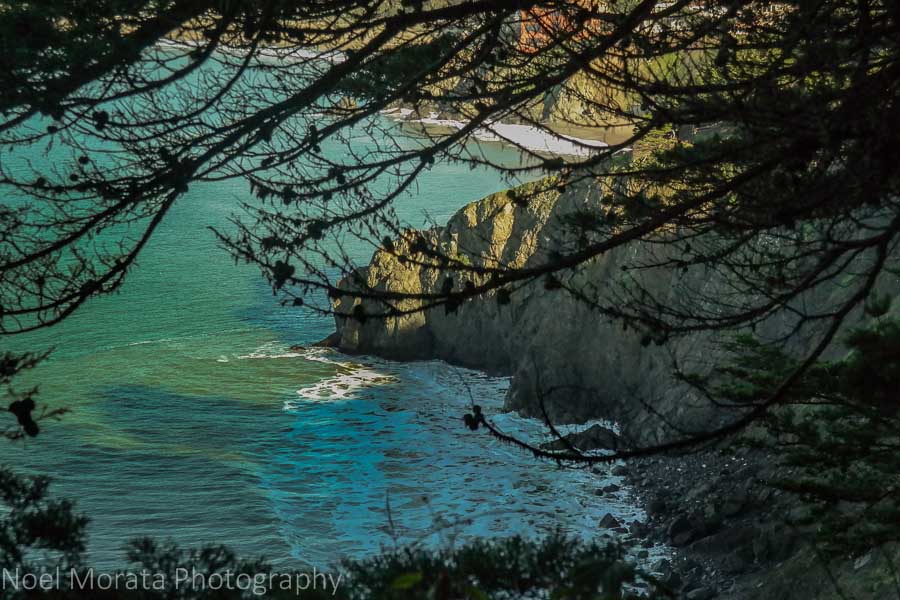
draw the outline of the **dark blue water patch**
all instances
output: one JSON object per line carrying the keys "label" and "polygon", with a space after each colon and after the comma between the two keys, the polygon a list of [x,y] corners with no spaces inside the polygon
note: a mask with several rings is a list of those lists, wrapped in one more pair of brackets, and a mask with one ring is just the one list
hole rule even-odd
{"label": "dark blue water patch", "polygon": [[[505,431],[530,440],[541,431],[540,424],[500,412],[508,381],[434,362],[399,364],[362,357],[350,358],[319,349],[304,358],[255,360],[298,360],[297,369],[309,369],[309,360],[328,365],[333,374],[305,384],[334,391],[319,398],[295,392],[260,403],[221,396],[190,396],[155,387],[120,385],[100,389],[90,407],[93,426],[85,420],[57,429],[26,455],[29,470],[48,473],[56,479],[55,494],[79,500],[79,508],[91,516],[90,547],[95,566],[122,567],[122,545],[138,535],[175,539],[181,546],[226,543],[244,556],[268,556],[277,567],[331,566],[344,558],[361,558],[397,543],[442,546],[478,537],[539,536],[554,530],[591,537],[601,516],[609,510],[625,521],[635,513],[624,499],[597,499],[591,486],[597,483],[589,473],[561,471],[479,432],[466,430],[460,418],[474,397]],[[91,427],[103,428],[96,436],[88,435]]]}
{"label": "dark blue water patch", "polygon": [[[323,339],[334,331],[335,324],[332,316],[304,307],[282,306],[279,296],[273,296],[271,285],[262,277],[258,277],[253,284],[252,302],[233,310],[235,320],[245,323],[253,327],[270,332],[279,341],[287,345],[309,345]],[[313,301],[319,306],[329,306],[324,293],[319,293],[320,298],[307,298],[308,302]]]}
{"label": "dark blue water patch", "polygon": [[104,415],[100,422],[127,436],[117,448],[107,443],[77,441],[70,436],[52,436],[35,447],[24,467],[31,471],[48,472],[53,478],[54,494],[76,500],[78,509],[90,516],[89,547],[91,564],[101,567],[120,567],[124,560],[123,546],[136,537],[149,536],[159,539],[172,539],[184,547],[227,543],[246,556],[288,557],[288,552],[262,478],[268,452],[288,430],[284,411],[248,406],[226,398],[193,398],[142,386],[119,386],[98,392],[97,409]]}
{"label": "dark blue water patch", "polygon": [[[103,413],[103,422],[120,431],[138,436],[149,444],[186,443],[193,447],[230,448],[243,451],[263,448],[286,427],[286,420],[280,404],[275,401],[270,405],[253,404],[230,398],[213,396],[194,397],[177,394],[164,389],[133,385],[106,388],[98,394],[96,408]],[[216,435],[208,436],[211,429]]]}

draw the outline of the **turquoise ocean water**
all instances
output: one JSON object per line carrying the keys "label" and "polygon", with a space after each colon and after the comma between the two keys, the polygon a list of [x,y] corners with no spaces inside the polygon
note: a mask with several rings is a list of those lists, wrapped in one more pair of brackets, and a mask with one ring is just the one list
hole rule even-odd
{"label": "turquoise ocean water", "polygon": [[[264,555],[278,565],[332,564],[346,557],[359,557],[397,543],[452,544],[473,536],[537,535],[557,528],[588,537],[597,534],[597,520],[609,510],[623,517],[633,513],[625,501],[600,500],[593,494],[598,478],[583,471],[559,469],[461,426],[471,391],[490,413],[499,412],[508,381],[436,362],[401,364],[365,357],[347,357],[325,349],[291,350],[321,339],[334,329],[330,318],[300,309],[281,308],[255,267],[236,265],[205,227],[225,224],[241,201],[252,200],[243,181],[195,185],[178,203],[139,260],[119,294],[93,300],[60,326],[32,335],[0,340],[6,349],[56,348],[51,358],[28,378],[41,386],[40,402],[73,409],[59,422],[46,424],[39,439],[0,445],[0,460],[24,471],[52,475],[56,494],[73,498],[91,519],[89,552],[94,565],[110,567],[123,564],[122,546],[135,536],[152,535],[188,546],[224,542],[245,555]],[[421,177],[418,187],[398,203],[400,215],[414,225],[444,221],[463,205],[507,186],[494,171],[439,163]],[[539,424],[509,414],[496,419],[506,430],[526,436],[540,436]],[[497,146],[483,148],[496,159],[515,163],[517,154]],[[350,249],[364,263],[373,249],[360,243]]]}

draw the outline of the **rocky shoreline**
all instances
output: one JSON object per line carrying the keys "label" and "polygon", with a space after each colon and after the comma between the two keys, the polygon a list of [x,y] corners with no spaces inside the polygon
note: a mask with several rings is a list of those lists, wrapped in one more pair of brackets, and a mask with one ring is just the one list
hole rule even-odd
{"label": "rocky shoreline", "polygon": [[648,520],[640,526],[639,532],[653,543],[665,543],[676,550],[673,560],[654,564],[652,569],[673,592],[688,600],[710,600],[714,598],[751,598],[752,576],[773,562],[787,558],[777,552],[790,552],[790,546],[770,527],[762,526],[760,522],[772,520],[775,509],[771,503],[773,490],[756,482],[760,469],[755,456],[735,456],[728,459],[710,451],[681,457],[656,457],[634,462],[627,467],[626,478],[637,500],[647,512]]}
{"label": "rocky shoreline", "polygon": [[[372,354],[395,360],[441,359],[454,364],[513,376],[504,408],[537,417],[545,410],[555,423],[608,419],[621,426],[614,439],[601,429],[574,441],[585,449],[644,446],[689,431],[708,429],[727,417],[672,377],[670,351],[679,354],[682,367],[709,363],[719,351],[713,337],[699,334],[672,342],[665,348],[646,344],[639,335],[600,318],[589,306],[550,290],[539,282],[524,285],[502,303],[493,294],[466,302],[454,311],[431,309],[385,319],[359,319],[336,316],[336,331],[323,342],[344,352]],[[677,596],[689,600],[794,600],[889,597],[895,586],[887,562],[853,555],[825,562],[815,546],[815,529],[801,524],[799,500],[769,484],[784,474],[774,457],[733,443],[677,456],[661,455],[614,467],[649,517],[645,523],[598,523],[598,527],[617,532],[634,547],[646,548],[662,542],[676,549],[676,559],[652,566]],[[340,285],[352,287],[362,281],[368,289],[420,294],[464,284],[441,269],[421,266],[424,261],[401,261],[400,256],[416,254],[414,240],[478,266],[528,267],[573,243],[565,224],[573,214],[603,211],[601,193],[591,185],[571,186],[564,193],[538,183],[493,195],[464,207],[443,227],[412,233],[393,241],[390,250],[377,249],[370,263]],[[583,281],[610,282],[621,276],[623,263],[648,249],[639,242],[594,259],[564,283],[576,286]],[[717,289],[704,273],[671,274],[643,272],[647,285],[676,296],[681,284],[700,285],[714,295]],[[333,300],[336,312],[345,315],[379,311],[372,301],[343,296]],[[780,321],[763,324],[757,333],[776,335],[790,324]],[[566,389],[566,394],[547,396],[540,387]],[[598,490],[600,495],[630,492],[605,486]],[[395,303],[400,309],[415,309],[416,300]],[[609,476],[609,467],[598,467],[598,477]],[[516,201],[527,193],[528,203]]]}
{"label": "rocky shoreline", "polygon": [[[900,556],[900,548],[893,544],[863,555],[825,559],[817,542],[816,527],[805,522],[806,510],[794,497],[771,486],[772,480],[784,475],[784,469],[773,465],[771,457],[757,450],[726,446],[683,455],[664,455],[638,460],[613,468],[623,476],[633,500],[645,510],[647,522],[630,524],[626,532],[641,546],[665,544],[673,549],[673,558],[654,562],[650,571],[673,592],[675,598],[689,600],[864,600],[900,597],[896,566]],[[597,467],[598,477],[608,475],[608,468]],[[604,488],[597,488],[598,496],[608,493]]]}
{"label": "rocky shoreline", "polygon": [[[675,556],[650,563],[650,572],[678,597],[693,600],[710,600],[714,598],[751,598],[753,575],[790,556],[798,543],[799,533],[787,534],[776,527],[780,516],[791,517],[788,505],[777,491],[764,483],[771,474],[764,468],[765,456],[748,450],[730,453],[719,450],[707,450],[686,455],[651,457],[613,466],[602,465],[592,468],[600,481],[594,492],[600,498],[626,493],[630,500],[644,509],[647,520],[622,523],[609,514],[597,524],[601,529],[614,531],[637,559],[647,559],[649,552],[633,548],[650,548],[661,545],[671,548]],[[598,424],[586,430],[565,436],[566,442],[583,451],[614,450],[622,442],[613,431]],[[566,444],[559,440],[542,445],[546,450],[562,449]],[[623,478],[623,486],[608,483],[609,474]]]}

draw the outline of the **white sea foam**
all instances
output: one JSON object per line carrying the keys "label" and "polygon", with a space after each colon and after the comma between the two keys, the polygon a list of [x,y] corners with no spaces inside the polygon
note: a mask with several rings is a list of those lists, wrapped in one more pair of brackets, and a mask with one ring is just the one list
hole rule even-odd
{"label": "white sea foam", "polygon": [[[394,383],[398,381],[394,376],[379,372],[361,364],[336,360],[333,357],[334,352],[324,348],[312,348],[304,350],[303,355],[305,359],[336,366],[339,371],[336,375],[309,386],[302,388],[297,391],[298,396],[305,400],[342,400],[354,398],[360,390],[376,386]],[[297,407],[299,402],[290,400],[285,403],[285,408],[289,410]]]}
{"label": "white sea foam", "polygon": [[[342,400],[354,398],[359,391],[363,389],[396,382],[395,378],[363,367],[359,367],[348,372],[339,374],[310,386],[304,387],[297,391],[298,396],[306,400]],[[284,404],[286,409],[296,408],[296,401],[288,401]]]}
{"label": "white sea foam", "polygon": [[[322,363],[334,366],[338,372],[333,376],[297,390],[297,395],[304,400],[342,400],[354,398],[360,390],[376,386],[396,383],[397,379],[391,375],[380,372],[359,363],[338,360],[334,358],[334,352],[326,348],[287,348],[276,342],[269,342],[261,346],[249,354],[238,356],[238,360],[301,358],[310,361]],[[290,399],[285,402],[285,410],[296,409],[303,401]]]}
{"label": "white sea foam", "polygon": [[609,429],[618,435],[621,433],[619,424],[613,421],[604,419],[594,419],[582,423],[572,424],[561,424],[557,426],[557,430],[564,435],[575,433],[579,433],[587,430],[596,425]]}
{"label": "white sea foam", "polygon": [[131,342],[127,342],[126,346],[136,346],[152,344],[163,343],[174,341],[179,338],[161,338],[159,339],[143,340]]}
{"label": "white sea foam", "polygon": [[268,342],[248,354],[240,355],[236,358],[240,360],[257,359],[269,359],[292,358],[306,357],[306,349],[301,349],[285,348],[284,345],[276,342]]}

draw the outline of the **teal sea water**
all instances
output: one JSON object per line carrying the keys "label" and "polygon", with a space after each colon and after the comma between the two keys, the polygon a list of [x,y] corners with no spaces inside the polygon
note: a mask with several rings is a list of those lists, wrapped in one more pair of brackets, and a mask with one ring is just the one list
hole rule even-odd
{"label": "teal sea water", "polygon": [[[280,307],[255,267],[236,265],[205,227],[223,224],[250,195],[242,181],[196,185],[177,203],[118,294],[93,300],[60,326],[27,336],[0,340],[6,349],[56,348],[51,358],[28,377],[41,386],[40,402],[72,409],[61,421],[46,423],[39,439],[0,445],[0,460],[24,471],[50,474],[56,494],[72,498],[91,519],[89,549],[93,565],[122,566],[126,541],[146,534],[188,546],[223,542],[245,555],[264,555],[278,565],[330,565],[346,557],[360,557],[397,543],[450,544],[475,536],[538,535],[557,528],[588,537],[598,534],[597,520],[608,511],[625,518],[634,513],[625,500],[600,500],[592,493],[600,481],[583,470],[562,470],[461,426],[472,393],[490,414],[500,411],[508,381],[436,362],[401,364],[365,357],[347,357],[326,349],[291,350],[321,339],[333,330],[331,318],[300,309]],[[423,175],[417,188],[399,201],[398,212],[411,223],[442,222],[463,205],[507,186],[494,171],[440,163]],[[496,417],[505,430],[538,439],[540,424],[512,415]],[[498,160],[517,162],[516,153],[495,146],[483,148]],[[364,263],[373,248],[359,243],[349,249]]]}

